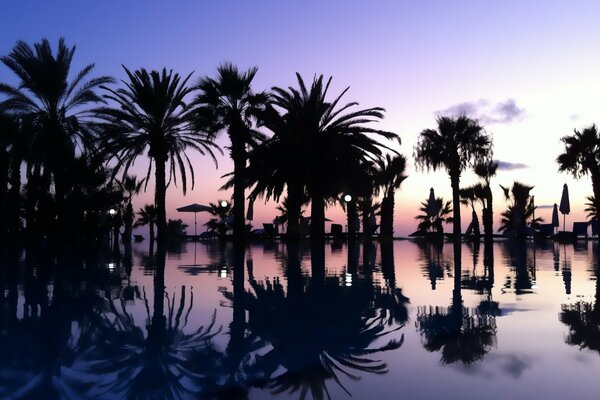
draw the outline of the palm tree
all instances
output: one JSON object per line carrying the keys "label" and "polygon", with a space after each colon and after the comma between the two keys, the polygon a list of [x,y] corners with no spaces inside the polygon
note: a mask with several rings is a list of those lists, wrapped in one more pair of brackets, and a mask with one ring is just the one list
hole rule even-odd
{"label": "palm tree", "polygon": [[445,310],[441,307],[419,307],[417,314],[417,320],[416,325],[424,340],[423,346],[430,352],[441,351],[441,363],[448,364],[459,362],[468,365],[476,361],[482,360],[496,342],[496,329],[495,314],[491,314],[480,308],[474,309],[465,308],[462,303],[461,284],[461,243],[455,242],[454,247],[454,286],[451,306]]}
{"label": "palm tree", "polygon": [[394,198],[395,190],[400,188],[401,183],[408,177],[404,175],[406,166],[406,158],[401,155],[392,156],[388,154],[385,159],[377,162],[378,168],[376,177],[376,181],[379,189],[383,192],[383,197],[381,201],[381,229],[380,227],[381,236],[389,238],[393,237],[394,206],[395,202]]}
{"label": "palm tree", "polygon": [[155,238],[155,227],[157,220],[157,211],[155,206],[151,204],[147,204],[138,211],[138,218],[132,227],[137,227],[147,225],[149,226],[149,234],[151,243]]}
{"label": "palm tree", "polygon": [[[307,87],[301,75],[296,73],[299,89],[291,87],[285,89],[274,86],[270,104],[261,114],[261,124],[273,132],[273,136],[262,145],[251,158],[258,165],[250,168],[256,172],[251,177],[256,186],[253,193],[263,193],[267,198],[273,196],[276,200],[286,187],[290,208],[289,228],[295,227],[301,205],[301,199],[305,193],[311,197],[311,238],[318,241],[324,237],[324,210],[327,199],[335,199],[343,189],[345,183],[352,180],[351,168],[358,160],[376,159],[382,156],[382,149],[390,149],[375,139],[399,140],[396,134],[372,128],[366,124],[382,120],[384,109],[378,107],[355,110],[356,101],[337,107],[349,87],[332,101],[326,99],[332,78],[325,81],[322,75],[314,78],[311,86]],[[283,112],[278,112],[275,107]]]}
{"label": "palm tree", "polygon": [[132,228],[133,228],[134,216],[132,201],[133,196],[140,192],[145,181],[145,179],[138,180],[136,176],[130,175],[125,175],[119,184],[125,195],[124,197],[125,207],[124,215],[123,217],[125,225],[123,236],[123,241],[125,245],[131,244]]}
{"label": "palm tree", "polygon": [[225,239],[227,232],[231,230],[232,226],[231,227],[232,204],[223,200],[219,200],[214,203],[209,203],[211,210],[207,211],[213,216],[204,224],[209,230],[218,234],[219,238]]}
{"label": "palm tree", "polygon": [[475,165],[489,158],[493,149],[491,139],[486,133],[483,127],[476,121],[463,115],[455,118],[442,116],[437,118],[438,129],[427,129],[421,132],[419,140],[414,149],[414,157],[418,168],[430,170],[446,169],[450,177],[453,197],[453,230],[454,240],[460,240],[461,234],[460,207],[460,178],[463,171],[467,168]]}
{"label": "palm tree", "polygon": [[[534,217],[536,207],[534,203],[533,197],[529,194],[533,186],[529,186],[515,181],[511,190],[500,185],[504,192],[505,199],[510,202],[508,207],[501,215],[502,217],[499,232],[519,237],[523,235],[523,231],[527,226],[527,220]],[[531,220],[531,225],[537,224],[543,221],[540,217]]]}
{"label": "palm tree", "polygon": [[167,179],[177,184],[177,171],[180,175],[183,194],[187,189],[187,168],[191,176],[191,187],[194,188],[194,172],[185,150],[190,147],[203,155],[208,154],[217,162],[212,149],[218,149],[209,136],[194,129],[191,122],[193,110],[185,101],[186,96],[192,92],[192,88],[186,86],[191,74],[184,77],[163,68],[161,72],[142,69],[131,72],[123,66],[129,81],[123,81],[124,88],[114,89],[103,87],[108,93],[105,97],[115,103],[115,107],[98,109],[98,115],[104,122],[105,133],[103,144],[106,154],[116,159],[115,171],[122,170],[125,175],[139,156],[147,154],[150,158],[146,179],[150,176],[153,164],[155,168],[155,204],[157,212],[157,239],[159,243],[165,242],[167,233],[166,202]]}
{"label": "palm tree", "polygon": [[47,176],[39,181],[46,185],[40,189],[48,193],[50,189],[51,177],[54,183],[54,191],[57,207],[58,222],[61,229],[66,229],[65,216],[69,210],[65,207],[64,200],[69,189],[69,162],[75,157],[77,145],[89,146],[95,135],[95,124],[90,106],[105,101],[95,92],[99,87],[113,82],[112,78],[104,76],[89,79],[89,75],[95,64],[86,65],[69,83],[69,73],[75,50],[66,46],[64,39],[60,37],[55,54],[48,40],[44,39],[32,47],[24,41],[18,41],[9,55],[1,57],[0,61],[16,74],[19,79],[18,87],[0,83],[0,93],[8,97],[0,104],[0,108],[18,115],[22,122],[30,131],[31,163],[38,163],[37,173],[42,173]]}
{"label": "palm tree", "polygon": [[434,215],[430,215],[428,203],[428,199],[422,202],[419,209],[423,214],[418,215],[414,218],[420,221],[417,230],[423,232],[434,232],[437,234],[443,234],[443,223],[452,223],[453,217],[450,216],[452,209],[451,202],[449,201],[444,202],[443,198],[440,197],[435,199],[435,208],[436,212]]}
{"label": "palm tree", "polygon": [[587,203],[586,201],[585,205],[586,207],[584,211],[588,214],[586,216],[589,221],[599,218],[598,217],[598,210],[596,207],[596,202],[595,197],[596,196],[592,195],[590,196],[586,196]]}
{"label": "palm tree", "polygon": [[483,208],[485,209],[485,202],[486,198],[485,194],[485,189],[481,182],[461,189],[460,188],[459,192],[461,199],[461,204],[466,205],[471,207],[472,215],[471,223],[470,225],[472,230],[471,234],[476,241],[480,240],[479,239],[480,233],[480,228],[479,221],[475,207],[476,202],[480,202]]}
{"label": "palm tree", "polygon": [[244,72],[240,72],[236,66],[230,63],[223,63],[217,70],[217,78],[202,77],[196,87],[201,91],[194,99],[196,124],[198,128],[207,131],[212,136],[226,129],[230,142],[230,156],[234,163],[233,180],[234,191],[233,198],[233,232],[234,240],[238,241],[245,235],[245,172],[247,161],[247,146],[255,146],[264,139],[263,135],[252,128],[252,122],[256,109],[266,101],[266,96],[262,93],[255,94],[250,87],[257,72],[256,66]]}
{"label": "palm tree", "polygon": [[498,163],[492,160],[475,164],[474,171],[477,176],[483,180],[484,207],[482,213],[482,219],[484,230],[485,240],[490,242],[493,238],[493,195],[491,189],[491,178],[496,175],[496,172],[498,167]]}
{"label": "palm tree", "polygon": [[[561,137],[561,140],[565,146],[564,153],[560,154],[556,160],[559,165],[559,172],[567,172],[571,174],[577,179],[589,174],[591,177],[596,211],[600,210],[600,172],[600,134],[594,124],[585,128],[581,131],[574,129],[573,135]],[[600,217],[598,213],[595,217]]]}

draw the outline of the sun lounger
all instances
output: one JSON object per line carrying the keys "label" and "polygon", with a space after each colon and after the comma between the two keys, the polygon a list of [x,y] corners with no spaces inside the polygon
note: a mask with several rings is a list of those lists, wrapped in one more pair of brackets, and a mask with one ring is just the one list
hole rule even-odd
{"label": "sun lounger", "polygon": [[578,238],[583,236],[586,240],[588,237],[588,223],[586,222],[574,222],[573,225],[573,235],[574,239],[578,239]]}

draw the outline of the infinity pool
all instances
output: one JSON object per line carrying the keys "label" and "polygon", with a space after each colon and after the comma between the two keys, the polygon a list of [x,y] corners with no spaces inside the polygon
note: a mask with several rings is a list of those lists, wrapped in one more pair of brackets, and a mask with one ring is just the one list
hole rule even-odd
{"label": "infinity pool", "polygon": [[259,243],[235,251],[229,243],[188,243],[170,247],[165,259],[150,253],[145,243],[117,256],[101,251],[63,257],[44,250],[14,252],[3,257],[0,278],[0,398],[45,399],[347,399],[580,399],[595,398],[600,388],[600,290],[598,260],[600,249],[595,241],[566,245],[498,242],[490,246],[466,244],[459,246],[396,241],[390,244],[368,243],[328,243],[313,249],[309,244]]}

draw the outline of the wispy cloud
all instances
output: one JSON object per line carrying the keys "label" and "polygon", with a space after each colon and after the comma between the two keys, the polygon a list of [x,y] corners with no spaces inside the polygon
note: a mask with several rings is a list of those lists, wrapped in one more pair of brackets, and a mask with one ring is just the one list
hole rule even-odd
{"label": "wispy cloud", "polygon": [[525,110],[517,105],[515,99],[509,99],[499,102],[491,102],[486,99],[480,99],[473,102],[464,102],[451,106],[446,109],[434,112],[437,115],[450,115],[452,116],[465,115],[478,120],[483,124],[506,124],[523,119],[525,115]]}
{"label": "wispy cloud", "polygon": [[503,170],[510,171],[520,169],[528,168],[530,166],[529,165],[521,163],[516,163],[498,160],[494,160],[498,163],[498,170]]}

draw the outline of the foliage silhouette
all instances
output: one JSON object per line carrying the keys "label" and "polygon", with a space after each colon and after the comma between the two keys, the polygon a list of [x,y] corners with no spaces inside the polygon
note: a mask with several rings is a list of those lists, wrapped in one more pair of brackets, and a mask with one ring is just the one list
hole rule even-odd
{"label": "foliage silhouette", "polygon": [[299,215],[303,196],[307,193],[311,199],[311,238],[318,241],[324,238],[324,210],[327,200],[336,198],[343,189],[343,184],[351,180],[352,165],[358,160],[381,158],[383,149],[389,148],[375,139],[398,140],[398,135],[366,126],[382,119],[384,110],[378,107],[354,110],[357,103],[353,102],[337,107],[348,88],[332,101],[326,99],[332,78],[325,81],[322,75],[314,78],[309,88],[297,73],[298,87],[285,89],[274,86],[270,103],[260,115],[261,125],[273,132],[273,136],[256,149],[250,157],[249,176],[252,184],[256,184],[251,196],[263,195],[267,198],[273,197],[277,202],[286,187],[290,213],[287,228],[297,235]]}
{"label": "foliage silhouette", "polygon": [[[27,132],[29,143],[27,161],[37,179],[37,184],[42,185],[40,193],[49,193],[53,182],[57,221],[62,234],[68,232],[69,225],[65,220],[69,210],[65,203],[65,198],[72,185],[70,181],[70,163],[76,156],[78,146],[82,146],[83,152],[89,149],[96,135],[96,124],[92,107],[105,101],[96,91],[101,86],[113,82],[112,78],[104,76],[89,78],[95,64],[88,64],[69,82],[69,75],[76,47],[68,47],[61,37],[54,53],[47,38],[32,46],[23,41],[19,41],[8,55],[1,57],[0,61],[12,71],[19,79],[17,87],[0,82],[0,93],[7,97],[0,104],[0,109],[13,113],[21,120],[21,125]],[[35,198],[40,208],[47,204]]]}
{"label": "foliage silhouette", "polygon": [[254,67],[244,72],[240,72],[236,66],[230,63],[225,63],[218,67],[216,78],[204,77],[199,80],[197,87],[200,91],[194,101],[195,124],[198,129],[208,132],[211,138],[220,132],[226,130],[230,141],[230,156],[234,163],[233,180],[234,193],[233,198],[233,232],[234,240],[238,241],[242,239],[245,233],[245,194],[247,154],[247,146],[254,147],[265,139],[264,135],[253,128],[253,121],[258,109],[263,107],[267,99],[267,95],[263,93],[253,93],[251,85],[258,69]]}
{"label": "foliage silhouette", "polygon": [[424,341],[423,345],[429,352],[442,351],[441,361],[444,365],[459,362],[468,365],[483,359],[495,343],[496,327],[494,314],[489,315],[484,309],[468,309],[463,307],[461,291],[461,246],[460,242],[454,242],[454,286],[452,298],[452,305],[448,308],[424,306],[418,309],[417,322],[417,328]]}
{"label": "foliage silhouette", "polygon": [[[502,218],[500,224],[499,231],[511,237],[521,237],[526,236],[527,220],[533,217],[536,207],[534,203],[533,197],[529,194],[533,186],[529,186],[515,181],[511,189],[504,187],[500,185],[504,192],[505,199],[510,201],[509,205],[505,211],[501,213]],[[539,217],[531,220],[531,227],[544,221]]]}
{"label": "foliage silhouette", "polygon": [[418,143],[414,146],[414,157],[418,168],[435,170],[443,168],[447,170],[451,181],[453,201],[453,234],[454,240],[459,240],[461,236],[460,203],[460,196],[459,191],[461,174],[468,167],[474,166],[491,157],[492,147],[491,138],[486,134],[484,129],[478,122],[463,115],[455,118],[441,116],[437,118],[437,129],[427,129],[421,132]]}
{"label": "foliage silhouette", "polygon": [[122,81],[124,88],[114,89],[103,86],[107,93],[105,97],[113,103],[115,107],[104,107],[95,111],[102,122],[103,131],[102,144],[104,151],[108,156],[116,159],[115,172],[121,170],[125,175],[139,156],[147,154],[150,159],[146,179],[147,184],[154,164],[155,180],[155,204],[157,212],[157,238],[159,242],[166,240],[167,230],[166,207],[166,189],[171,180],[177,185],[177,172],[180,176],[183,193],[187,191],[187,170],[189,169],[192,189],[194,185],[194,171],[185,150],[191,148],[203,155],[208,153],[216,161],[213,151],[218,148],[206,134],[198,132],[192,125],[193,110],[184,100],[193,90],[186,85],[192,74],[182,77],[171,70],[153,71],[149,72],[143,68],[132,72],[123,66],[129,81]]}
{"label": "foliage silhouette", "polygon": [[[600,179],[600,134],[594,124],[579,131],[575,129],[573,135],[561,137],[561,141],[565,144],[564,152],[558,156],[556,160],[559,166],[559,171],[564,172],[569,172],[577,179],[589,174],[592,181],[592,187],[595,201],[594,205],[596,211],[600,210]],[[600,217],[597,213],[596,218]]]}

